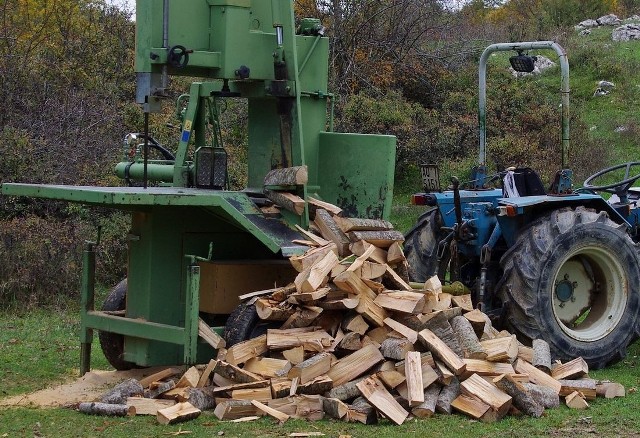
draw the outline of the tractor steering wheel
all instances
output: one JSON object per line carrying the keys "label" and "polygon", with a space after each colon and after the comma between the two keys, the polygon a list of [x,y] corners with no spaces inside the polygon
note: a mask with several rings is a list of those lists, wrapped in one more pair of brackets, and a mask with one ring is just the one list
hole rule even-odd
{"label": "tractor steering wheel", "polygon": [[[621,198],[625,196],[636,180],[640,179],[640,171],[630,177],[630,171],[633,166],[640,166],[640,162],[635,162],[629,162],[606,168],[590,176],[584,181],[583,186],[584,189],[595,191],[602,191],[618,195]],[[624,168],[625,170],[624,179],[610,184],[602,185],[595,185],[591,184],[594,179],[604,176],[615,171]]]}

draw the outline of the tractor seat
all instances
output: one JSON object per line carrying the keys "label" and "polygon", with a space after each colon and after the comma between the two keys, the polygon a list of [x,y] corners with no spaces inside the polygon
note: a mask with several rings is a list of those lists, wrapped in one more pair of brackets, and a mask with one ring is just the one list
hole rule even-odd
{"label": "tractor seat", "polygon": [[518,196],[535,196],[546,195],[546,191],[539,175],[533,170],[527,167],[528,168],[517,168],[513,170],[513,174],[508,173],[503,180],[503,197],[511,197]]}

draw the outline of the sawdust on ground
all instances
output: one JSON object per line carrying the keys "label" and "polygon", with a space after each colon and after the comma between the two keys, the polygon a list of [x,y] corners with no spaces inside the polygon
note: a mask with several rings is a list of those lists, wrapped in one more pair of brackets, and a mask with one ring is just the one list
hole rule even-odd
{"label": "sawdust on ground", "polygon": [[136,369],[124,371],[110,371],[94,370],[72,382],[48,388],[31,393],[14,396],[8,398],[0,399],[0,409],[8,407],[22,406],[31,407],[60,407],[73,405],[82,402],[93,401],[117,384],[129,378],[140,379],[168,367],[154,367],[152,368]]}

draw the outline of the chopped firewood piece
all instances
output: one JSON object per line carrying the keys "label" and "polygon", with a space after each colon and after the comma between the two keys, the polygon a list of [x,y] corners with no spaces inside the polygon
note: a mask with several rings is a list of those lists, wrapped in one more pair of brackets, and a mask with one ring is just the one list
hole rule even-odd
{"label": "chopped firewood piece", "polygon": [[286,375],[291,368],[291,363],[287,360],[262,357],[255,357],[248,360],[243,367],[244,370],[261,376],[266,378],[279,377]]}
{"label": "chopped firewood piece", "polygon": [[424,390],[424,401],[420,404],[412,408],[411,412],[415,417],[422,418],[430,418],[436,411],[436,406],[439,394],[441,390],[441,386],[436,384],[431,385]]}
{"label": "chopped firewood piece", "polygon": [[304,349],[301,345],[288,350],[284,350],[282,353],[285,358],[293,365],[296,365],[304,361]]}
{"label": "chopped firewood piece", "polygon": [[350,293],[357,294],[359,298],[359,302],[355,310],[377,326],[383,326],[383,322],[387,315],[384,309],[375,303],[376,295],[354,272],[346,271],[334,278],[334,284],[339,288]]}
{"label": "chopped firewood piece", "polygon": [[568,407],[572,409],[586,409],[590,406],[583,397],[581,393],[575,391],[565,397],[565,402]]}
{"label": "chopped firewood piece", "polygon": [[596,390],[597,396],[604,397],[608,399],[618,397],[625,397],[626,395],[624,386],[620,384],[615,382],[603,381],[599,381],[596,385]]}
{"label": "chopped firewood piece", "polygon": [[[293,417],[305,419],[309,421],[316,421],[322,419],[324,415],[322,397],[318,395],[301,395],[293,398],[288,402],[285,399],[285,406],[279,407],[275,400],[272,402],[268,403],[269,406],[279,410],[285,412]],[[294,413],[291,413],[284,410],[286,404],[293,404]]]}
{"label": "chopped firewood piece", "polygon": [[[364,397],[357,397],[349,407],[347,414],[347,422],[359,422],[363,424],[376,424],[378,420],[377,413],[375,409],[369,403]],[[358,394],[360,393],[358,390]]]}
{"label": "chopped firewood piece", "polygon": [[[376,279],[381,277],[385,274],[386,270],[386,265],[368,261],[364,261],[360,270],[360,275],[363,281]],[[381,283],[380,286],[385,287]]]}
{"label": "chopped firewood piece", "polygon": [[514,334],[512,337],[496,338],[483,341],[480,342],[482,346],[487,353],[487,360],[493,362],[512,362],[517,358],[518,350],[518,344]]}
{"label": "chopped firewood piece", "polygon": [[384,387],[382,383],[375,377],[372,376],[356,384],[363,396],[378,410],[397,425],[401,425],[408,415],[408,412],[404,409],[402,407]]}
{"label": "chopped firewood piece", "polygon": [[304,307],[300,307],[284,322],[280,328],[284,329],[306,327],[312,324],[316,319],[323,311],[322,307],[312,306],[306,306]]}
{"label": "chopped firewood piece", "polygon": [[497,387],[485,380],[477,374],[473,374],[467,379],[460,383],[462,393],[470,396],[474,396],[481,400],[495,410],[499,418],[507,414],[512,402],[512,397],[498,389]]}
{"label": "chopped firewood piece", "polygon": [[140,397],[128,397],[126,403],[127,406],[135,408],[135,415],[151,415],[155,416],[158,410],[164,409],[172,406],[177,403],[173,400],[152,399]]}
{"label": "chopped firewood piece", "polygon": [[226,362],[235,365],[241,364],[254,357],[260,356],[268,350],[267,345],[267,335],[262,335],[257,337],[238,343],[228,348],[226,356]]}
{"label": "chopped firewood piece", "polygon": [[295,228],[306,237],[313,242],[318,246],[322,247],[329,244],[331,242],[309,231],[303,229],[303,228],[296,224]]}
{"label": "chopped firewood piece", "polygon": [[266,405],[257,400],[251,400],[251,403],[260,411],[275,418],[282,423],[286,422],[290,417],[286,414],[281,412]]}
{"label": "chopped firewood piece", "polygon": [[340,257],[344,257],[348,255],[350,242],[348,237],[346,235],[339,227],[334,219],[326,210],[318,209],[316,212],[314,221],[316,225],[320,230],[322,235],[325,239],[329,240],[336,244],[338,250],[338,254]]}
{"label": "chopped firewood piece", "polygon": [[337,256],[331,250],[321,259],[309,268],[299,273],[294,282],[296,285],[298,293],[307,292],[312,292],[318,289],[321,285],[325,284],[327,277],[335,265],[336,266],[339,262]]}
{"label": "chopped firewood piece", "polygon": [[262,387],[264,388],[244,389],[239,389],[230,391],[231,398],[235,400],[258,400],[263,401],[272,399],[272,392],[270,387]]}
{"label": "chopped firewood piece", "polygon": [[267,198],[273,202],[281,207],[298,215],[302,215],[304,211],[306,204],[304,199],[292,193],[281,191],[277,191],[266,189],[264,189],[264,193]]}
{"label": "chopped firewood piece", "polygon": [[285,321],[296,311],[289,303],[272,300],[268,298],[259,298],[254,304],[259,318],[263,320],[276,321]]}
{"label": "chopped firewood piece", "polygon": [[450,383],[442,387],[436,405],[436,411],[440,413],[447,414],[451,414],[451,404],[455,398],[457,398],[460,393],[460,384],[457,378],[453,377]]}
{"label": "chopped firewood piece", "polygon": [[134,406],[130,406],[126,404],[113,404],[97,402],[83,402],[78,405],[78,411],[85,414],[104,416],[136,416],[136,409]]}
{"label": "chopped firewood piece", "polygon": [[457,355],[461,357],[463,356],[463,352],[460,346],[457,338],[445,313],[441,312],[438,312],[430,318],[425,320],[423,327],[430,330],[432,332]]}
{"label": "chopped firewood piece", "polygon": [[404,242],[404,237],[402,233],[396,230],[382,230],[380,231],[352,231],[348,233],[349,238],[351,242],[355,242],[363,240],[380,248],[388,248],[395,242]]}
{"label": "chopped firewood piece", "polygon": [[184,397],[177,400],[180,402],[188,401],[191,405],[198,409],[203,410],[212,409],[215,405],[215,397],[210,387],[205,388],[185,388]]}
{"label": "chopped firewood piece", "polygon": [[283,186],[304,185],[308,183],[308,174],[307,165],[298,166],[283,168],[271,169],[266,175],[264,179],[264,186]]}
{"label": "chopped firewood piece", "polygon": [[448,293],[442,293],[437,296],[437,300],[432,294],[425,294],[426,298],[425,305],[423,308],[423,313],[426,313],[438,311],[443,311],[449,309],[452,305],[452,295]]}
{"label": "chopped firewood piece", "polygon": [[329,347],[334,339],[323,330],[314,330],[314,327],[308,327],[304,328],[279,330],[280,329],[267,329],[267,345],[269,349],[276,350],[290,349],[301,345],[306,351],[322,352],[325,347]]}
{"label": "chopped firewood piece", "polygon": [[272,399],[286,397],[290,395],[291,385],[291,380],[286,377],[279,378],[274,378],[270,379],[270,385]]}
{"label": "chopped firewood piece", "polygon": [[561,387],[559,395],[567,397],[571,392],[577,391],[581,393],[583,397],[588,400],[595,400],[597,396],[597,385],[595,380],[586,378],[588,379],[572,380],[559,380]]}
{"label": "chopped firewood piece", "polygon": [[139,380],[139,384],[144,388],[148,387],[151,383],[160,381],[165,379],[168,377],[178,374],[182,372],[179,368],[167,368],[152,374]]}
{"label": "chopped firewood piece", "polygon": [[358,256],[362,256],[370,247],[373,247],[373,250],[368,257],[368,259],[376,263],[386,265],[388,256],[387,251],[384,250],[364,241],[358,241],[350,244],[350,249],[352,253]]}
{"label": "chopped firewood piece", "polygon": [[368,331],[366,334],[370,339],[380,344],[387,338],[389,334],[392,330],[387,326],[381,327],[376,327]]}
{"label": "chopped firewood piece", "polygon": [[477,419],[481,419],[491,408],[490,406],[474,396],[470,395],[461,394],[455,399],[451,402],[451,406],[455,409],[473,418]]}
{"label": "chopped firewood piece", "polygon": [[211,359],[205,368],[199,379],[198,383],[197,383],[196,387],[201,388],[207,385],[211,374],[215,368],[216,364],[217,364],[217,360],[213,359]]}
{"label": "chopped firewood piece", "polygon": [[167,425],[190,420],[197,418],[200,414],[201,410],[194,407],[188,402],[181,403],[178,403],[173,406],[163,409],[157,411],[156,418],[160,424]]}
{"label": "chopped firewood piece", "polygon": [[550,374],[551,368],[551,361],[550,350],[549,346],[547,342],[541,339],[535,339],[532,341],[533,355],[533,360],[532,365],[535,367],[548,374]]}
{"label": "chopped firewood piece", "polygon": [[354,351],[361,349],[363,345],[361,338],[361,335],[355,332],[350,332],[345,335],[344,334],[337,346],[339,350]]}
{"label": "chopped firewood piece", "polygon": [[485,360],[487,357],[487,353],[480,343],[476,335],[470,322],[462,316],[457,316],[449,321],[463,351],[465,358]]}
{"label": "chopped firewood piece", "polygon": [[409,284],[401,277],[388,265],[386,265],[386,271],[384,276],[385,284],[389,283],[392,287],[394,289],[402,290],[411,291],[413,290]]}
{"label": "chopped firewood piece", "polygon": [[466,366],[466,373],[470,375],[474,373],[483,376],[498,376],[504,374],[516,374],[513,366],[509,363],[492,362],[476,359],[463,359]]}
{"label": "chopped firewood piece", "polygon": [[384,322],[387,326],[396,331],[409,340],[414,345],[417,341],[418,337],[418,333],[410,328],[390,318],[385,318]]}
{"label": "chopped firewood piece", "polygon": [[225,400],[218,403],[214,411],[214,415],[221,420],[231,420],[245,417],[258,415],[259,413],[256,407],[252,404],[250,400]]}
{"label": "chopped firewood piece", "polygon": [[214,370],[214,373],[218,374],[226,378],[238,383],[247,383],[258,382],[263,380],[259,375],[249,372],[240,368],[236,366],[223,361],[218,361]]}
{"label": "chopped firewood piece", "polygon": [[301,382],[297,387],[296,393],[305,395],[319,395],[324,394],[330,390],[333,385],[333,381],[326,375],[321,375],[303,384]]}
{"label": "chopped firewood piece", "polygon": [[335,364],[331,368],[327,374],[333,381],[334,387],[344,384],[358,377],[378,363],[384,360],[383,356],[377,348],[373,345],[367,345],[360,350],[342,358]]}
{"label": "chopped firewood piece", "polygon": [[500,389],[512,397],[513,405],[522,412],[536,418],[541,417],[544,411],[544,407],[536,401],[527,388],[516,381],[508,375],[504,374],[493,379],[493,383]]}
{"label": "chopped firewood piece", "polygon": [[478,337],[481,337],[483,333],[488,320],[488,318],[484,313],[477,309],[475,309],[470,312],[464,313],[463,315],[471,324],[474,329],[474,331]]}
{"label": "chopped firewood piece", "polygon": [[551,373],[552,377],[558,380],[567,379],[574,379],[586,376],[589,370],[588,365],[582,357],[578,357],[566,363],[558,365],[553,368]]}
{"label": "chopped firewood piece", "polygon": [[377,295],[374,302],[385,309],[410,314],[416,314],[421,313],[424,303],[424,294],[406,291],[388,291]]}
{"label": "chopped firewood piece", "polygon": [[342,212],[342,209],[330,203],[322,201],[312,197],[308,197],[307,199],[309,203],[310,213],[312,213],[312,216],[315,216],[315,212],[319,209],[323,209],[327,211],[334,216],[341,216]]}
{"label": "chopped firewood piece", "polygon": [[328,294],[331,289],[325,287],[311,292],[307,292],[297,293],[293,294],[288,297],[289,302],[296,304],[312,304],[318,300],[322,299]]}
{"label": "chopped firewood piece", "polygon": [[518,349],[518,358],[522,359],[527,362],[531,364],[533,361],[533,350],[531,347],[527,347],[519,344]]}
{"label": "chopped firewood piece", "polygon": [[[296,271],[301,272],[309,268],[324,257],[329,252],[334,252],[337,256],[338,252],[337,247],[333,242],[326,246],[311,249],[307,251],[302,255],[292,256],[289,260]],[[282,301],[285,299],[279,299],[282,295],[289,296],[284,294],[277,294],[273,293],[272,299]],[[286,289],[291,293],[296,292],[295,285],[293,289],[294,290]],[[291,286],[287,286],[288,289]]]}
{"label": "chopped firewood piece", "polygon": [[135,379],[131,378],[120,383],[107,392],[100,399],[100,403],[111,404],[124,404],[128,397],[137,396],[142,395],[144,391],[143,386]]}
{"label": "chopped firewood piece", "polygon": [[412,342],[405,338],[390,338],[385,339],[380,346],[380,351],[385,358],[396,360],[404,360],[408,352],[415,350]]}
{"label": "chopped firewood piece", "polygon": [[346,331],[353,332],[358,333],[356,334],[364,335],[367,331],[369,329],[369,325],[364,320],[362,316],[358,314],[351,314],[344,319],[342,323],[342,329]]}
{"label": "chopped firewood piece", "polygon": [[166,382],[161,382],[156,386],[147,390],[145,390],[144,395],[145,398],[155,399],[161,396],[176,387],[174,380],[170,380]]}
{"label": "chopped firewood piece", "polygon": [[472,302],[471,295],[469,294],[464,294],[466,295],[452,296],[452,301],[453,305],[461,308],[465,312],[470,312],[474,310]]}
{"label": "chopped firewood piece", "polygon": [[466,366],[462,359],[441,340],[429,329],[424,329],[419,334],[419,339],[431,352],[435,356],[442,360],[455,375],[459,375],[464,373]]}
{"label": "chopped firewood piece", "polygon": [[441,292],[442,294],[442,285],[440,279],[435,275],[425,281],[425,282],[422,289],[427,292],[431,293],[437,297]]}
{"label": "chopped firewood piece", "polygon": [[[246,383],[236,383],[224,386],[219,386],[207,388],[210,393],[213,394],[229,393],[235,390],[243,389],[262,388],[271,386],[269,380],[261,380],[261,381]],[[216,374],[214,377],[214,381],[217,380],[218,375]]]}
{"label": "chopped firewood piece", "polygon": [[335,219],[339,227],[346,233],[353,231],[376,231],[393,230],[393,225],[389,222],[384,220],[378,219],[349,218],[339,217]]}
{"label": "chopped firewood piece", "polygon": [[527,374],[529,375],[531,381],[539,385],[547,386],[553,389],[556,393],[560,392],[562,386],[561,383],[547,374],[520,358],[514,363],[514,368],[518,373]]}
{"label": "chopped firewood piece", "polygon": [[[421,361],[422,378],[423,384],[423,388],[426,388],[433,383],[437,381],[439,377],[437,373],[434,369],[435,364],[432,357],[431,353],[420,353]],[[405,369],[404,361],[400,362],[396,363],[395,369],[401,373],[404,373],[404,367]]]}
{"label": "chopped firewood piece", "polygon": [[405,376],[401,373],[395,370],[386,370],[384,371],[380,371],[376,374],[379,378],[389,389],[393,389],[404,382],[406,381]]}
{"label": "chopped firewood piece", "polygon": [[451,381],[455,378],[455,375],[447,368],[445,364],[439,361],[435,361],[435,366],[434,370],[437,372],[439,382],[443,385],[449,385]]}
{"label": "chopped firewood piece", "polygon": [[225,340],[217,333],[201,318],[199,318],[198,327],[198,334],[210,345],[215,349],[224,348],[226,344]]}
{"label": "chopped firewood piece", "polygon": [[324,396],[331,398],[336,398],[342,401],[350,400],[360,395],[360,392],[356,385],[356,384],[361,381],[366,377],[361,377],[349,382],[336,386],[336,385],[329,391]]}
{"label": "chopped firewood piece", "polygon": [[335,419],[340,419],[344,418],[347,414],[349,407],[343,402],[335,398],[329,398],[323,397],[323,408],[326,414]]}
{"label": "chopped firewood piece", "polygon": [[399,263],[402,263],[407,260],[402,249],[400,243],[395,242],[390,245],[388,251],[387,260],[387,264],[391,265],[395,265]]}
{"label": "chopped firewood piece", "polygon": [[332,358],[332,354],[325,352],[317,354],[293,367],[289,371],[287,376],[291,379],[298,376],[302,385],[310,381],[316,377],[325,374],[331,366]]}
{"label": "chopped firewood piece", "polygon": [[409,406],[414,407],[424,402],[424,390],[422,378],[422,364],[420,354],[419,352],[408,352],[405,361],[405,376],[407,385]]}
{"label": "chopped firewood piece", "polygon": [[200,379],[200,373],[195,366],[191,367],[187,370],[176,384],[176,388],[196,387]]}
{"label": "chopped firewood piece", "polygon": [[558,393],[554,390],[546,386],[529,383],[523,383],[523,385],[530,393],[535,400],[545,408],[555,408],[559,406],[559,397]]}
{"label": "chopped firewood piece", "polygon": [[317,303],[318,306],[326,310],[347,310],[356,309],[360,302],[360,297],[357,295],[348,295],[347,298],[333,300],[329,300]]}

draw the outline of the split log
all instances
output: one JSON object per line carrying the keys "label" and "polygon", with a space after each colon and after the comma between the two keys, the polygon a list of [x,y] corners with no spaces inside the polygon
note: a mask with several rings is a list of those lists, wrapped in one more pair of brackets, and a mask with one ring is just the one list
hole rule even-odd
{"label": "split log", "polygon": [[183,402],[167,408],[159,410],[156,415],[156,418],[159,423],[165,425],[173,424],[186,421],[197,418],[200,415],[201,411],[193,406],[188,402]]}
{"label": "split log", "polygon": [[486,360],[493,362],[512,362],[517,358],[518,352],[518,343],[514,334],[511,337],[497,338],[481,341],[480,343],[487,353],[487,357]]}
{"label": "split log", "polygon": [[474,331],[479,338],[480,338],[485,330],[485,326],[488,322],[488,317],[484,313],[477,309],[475,309],[470,312],[464,313],[464,317],[469,321],[474,329]]}
{"label": "split log", "polygon": [[267,345],[270,350],[277,350],[290,349],[301,345],[306,351],[322,352],[325,348],[330,346],[333,340],[331,336],[323,330],[316,330],[317,327],[307,327],[303,328],[282,330],[276,329],[267,329]]}
{"label": "split log", "polygon": [[293,304],[300,304],[313,305],[319,300],[323,298],[330,292],[330,288],[324,287],[326,288],[321,288],[311,292],[296,293],[289,295],[287,301]]}
{"label": "split log", "polygon": [[317,319],[314,324],[325,330],[329,335],[334,336],[337,332],[340,327],[341,322],[343,313],[338,311],[327,311],[325,310]]}
{"label": "split log", "polygon": [[524,383],[523,385],[530,393],[534,400],[545,408],[555,408],[559,406],[559,396],[557,392],[553,389],[546,386],[529,383]]}
{"label": "split log", "polygon": [[380,351],[385,358],[396,360],[404,360],[408,352],[414,351],[414,346],[412,342],[407,339],[403,338],[386,338],[380,346]]}
{"label": "split log", "polygon": [[429,329],[424,329],[419,334],[419,339],[432,353],[436,357],[443,361],[455,375],[459,375],[465,372],[466,366],[465,364],[455,352],[451,350],[448,346]]}
{"label": "split log", "polygon": [[347,414],[349,407],[342,401],[338,399],[334,398],[329,398],[323,397],[323,409],[326,414],[335,419],[343,419]]}
{"label": "split log", "polygon": [[217,333],[201,318],[199,318],[198,329],[198,334],[210,345],[215,349],[224,348],[226,344],[225,340]]}
{"label": "split log", "polygon": [[399,242],[394,242],[389,248],[387,258],[387,264],[391,265],[395,265],[400,263],[404,263],[406,260],[404,253],[401,246]]}
{"label": "split log", "polygon": [[391,289],[411,291],[413,290],[409,284],[392,269],[389,265],[385,265],[386,267],[386,271],[383,277],[383,283],[389,285]]}
{"label": "split log", "polygon": [[124,405],[128,397],[138,396],[142,396],[145,390],[138,380],[131,378],[120,383],[106,393],[100,398],[100,402],[106,404],[111,404]]}
{"label": "split log", "polygon": [[268,172],[264,179],[264,186],[285,186],[304,185],[308,183],[308,174],[307,165],[302,166],[298,166],[274,169]]}
{"label": "split log", "polygon": [[387,338],[392,330],[387,326],[377,327],[370,330],[365,334],[372,340],[380,344]]}
{"label": "split log", "polygon": [[323,404],[322,397],[318,395],[302,395],[295,398],[296,411],[294,417],[305,419],[309,421],[316,421],[322,419],[324,416]]}
{"label": "split log", "polygon": [[159,397],[165,393],[175,388],[176,384],[172,379],[166,382],[162,382],[152,389],[144,390],[144,398],[155,399]]}
{"label": "split log", "polygon": [[421,313],[424,305],[424,294],[406,291],[389,291],[387,292],[381,293],[375,298],[374,302],[385,309],[408,314],[414,314]]}
{"label": "split log", "polygon": [[409,340],[414,345],[417,341],[418,337],[418,333],[410,328],[390,318],[385,318],[384,323],[389,327],[397,332]]}
{"label": "split log", "polygon": [[477,374],[483,376],[498,376],[504,374],[516,374],[513,366],[509,363],[492,362],[475,359],[464,359],[467,374]]}
{"label": "split log", "polygon": [[238,383],[249,383],[258,382],[263,380],[259,375],[246,371],[236,366],[223,361],[218,361],[214,370],[214,373]]}
{"label": "split log", "polygon": [[304,349],[302,346],[298,346],[291,349],[282,351],[282,353],[286,360],[288,360],[292,365],[296,365],[304,361]]}
{"label": "split log", "polygon": [[352,422],[359,422],[366,425],[373,424],[377,423],[378,419],[376,411],[370,403],[363,397],[357,397],[354,401],[349,407],[347,414],[347,421]]}
{"label": "split log", "polygon": [[457,378],[454,377],[448,385],[442,387],[436,404],[436,411],[440,413],[447,414],[451,414],[451,405],[454,399],[456,399],[460,393],[460,384]]}
{"label": "split log", "polygon": [[254,303],[258,316],[261,320],[276,321],[285,321],[294,313],[295,309],[287,302],[280,302],[267,298],[260,298]]}
{"label": "split log", "polygon": [[395,388],[406,381],[405,375],[393,369],[394,370],[385,370],[377,372],[376,374],[381,381],[390,389],[394,389]]}
{"label": "split log", "polygon": [[338,207],[333,204],[326,202],[320,200],[312,197],[307,198],[309,205],[310,217],[315,217],[315,214],[318,209],[322,209],[328,211],[331,215],[336,216],[342,216],[342,209]]}
{"label": "split log", "polygon": [[186,391],[187,401],[193,406],[198,409],[203,410],[211,409],[215,407],[215,398],[210,392],[203,388],[188,388]]}
{"label": "split log", "polygon": [[[435,370],[434,371],[434,366],[436,366],[431,353],[427,352],[420,354],[421,366],[422,374],[423,388],[426,388],[430,385],[438,380],[439,376]],[[400,372],[404,374],[405,366],[405,361],[400,361],[395,365],[395,369]]]}
{"label": "split log", "polygon": [[306,327],[312,324],[319,316],[323,311],[322,307],[312,306],[306,306],[304,307],[300,307],[282,324],[281,329],[296,328]]}
{"label": "split log", "polygon": [[574,379],[583,377],[587,375],[589,370],[588,365],[581,356],[574,359],[564,364],[560,364],[553,367],[551,374],[553,378],[558,380],[567,379]]}
{"label": "split log", "polygon": [[440,279],[435,275],[426,280],[422,288],[425,292],[437,296],[442,292],[442,285]]}
{"label": "split log", "polygon": [[[386,270],[386,265],[368,261],[364,261],[360,270],[360,275],[363,281],[376,279],[381,277],[385,274]],[[385,286],[379,284],[383,287]]]}
{"label": "split log", "polygon": [[333,279],[334,284],[340,289],[359,296],[359,302],[355,310],[377,326],[383,326],[383,322],[387,315],[386,311],[381,307],[375,303],[376,295],[354,272],[349,271],[345,271]]}
{"label": "split log", "polygon": [[257,408],[252,404],[250,400],[225,400],[218,403],[214,411],[214,415],[221,420],[231,420],[249,416],[253,416],[258,414]]}
{"label": "split log", "polygon": [[264,193],[267,198],[279,206],[298,215],[302,215],[304,211],[306,204],[304,199],[292,193],[272,190],[264,189]]}
{"label": "split log", "polygon": [[514,406],[527,415],[537,418],[541,416],[544,411],[544,407],[536,401],[526,387],[520,384],[508,375],[505,374],[493,380],[494,384],[500,389],[512,397]]}
{"label": "split log", "polygon": [[465,358],[485,360],[487,357],[487,353],[480,343],[476,335],[470,322],[465,318],[461,316],[458,316],[451,319],[450,323],[453,330],[463,351]]}
{"label": "split log", "polygon": [[257,400],[251,400],[251,402],[259,411],[272,417],[276,419],[281,423],[286,422],[290,417],[288,415],[266,405]]}
{"label": "split log", "polygon": [[[333,242],[326,246],[312,249],[307,251],[302,255],[293,256],[288,259],[296,271],[301,272],[309,268],[324,257],[329,252],[334,252],[337,256],[338,252],[337,247]],[[291,291],[291,285],[289,285],[280,293],[274,292],[271,296],[272,299],[279,301],[284,301],[288,295],[296,291],[295,285]],[[278,299],[284,297],[283,299]]]}
{"label": "split log", "polygon": [[201,374],[197,384],[196,387],[201,388],[205,386],[208,386],[209,380],[211,374],[215,368],[217,361],[216,359],[211,359]]}
{"label": "split log", "polygon": [[349,310],[356,309],[360,303],[360,297],[357,295],[352,295],[348,294],[346,298],[331,300],[323,301],[316,304],[320,307],[326,310]]}
{"label": "split log", "polygon": [[507,414],[512,402],[512,397],[499,390],[498,388],[485,380],[477,374],[473,374],[467,379],[460,383],[461,391],[463,394],[476,397],[480,400],[489,405],[497,413],[498,419]]}
{"label": "split log", "polygon": [[434,370],[435,370],[438,376],[438,380],[440,384],[445,385],[449,385],[452,380],[454,379],[455,375],[449,370],[445,364],[439,361],[435,361],[435,366]]}
{"label": "split log", "polygon": [[312,292],[316,290],[327,281],[327,277],[333,268],[335,266],[340,262],[334,252],[330,251],[312,266],[299,273],[294,280],[298,293],[307,292]]}
{"label": "split log", "polygon": [[529,347],[519,344],[518,349],[518,358],[520,358],[525,361],[529,363],[533,363],[533,348]]}
{"label": "split log", "polygon": [[361,377],[345,383],[336,386],[335,383],[333,388],[323,395],[328,398],[335,398],[342,401],[347,401],[355,398],[361,395],[360,391],[357,387],[357,383],[363,380],[366,377]]}
{"label": "split log", "polygon": [[436,406],[441,389],[440,385],[434,384],[427,387],[424,391],[424,402],[414,407],[411,412],[415,416],[419,418],[428,418],[432,416],[436,411]]}
{"label": "split log", "polygon": [[463,357],[463,352],[459,344],[457,337],[454,333],[452,328],[445,314],[440,312],[424,322],[422,329],[428,329],[453,351],[458,356]]}
{"label": "split log", "polygon": [[297,387],[296,393],[302,395],[320,395],[325,393],[331,389],[333,385],[333,381],[326,375],[321,375],[303,384],[299,384]]}
{"label": "split log", "polygon": [[270,387],[261,387],[263,388],[243,389],[237,389],[229,392],[232,399],[237,400],[252,400],[267,401],[272,399],[272,392]]}
{"label": "split log", "polygon": [[524,360],[519,358],[514,364],[514,368],[518,373],[527,374],[529,375],[531,382],[541,385],[546,386],[552,389],[559,394],[562,386],[560,382],[550,376],[532,365]]}
{"label": "split log", "polygon": [[575,391],[565,397],[565,402],[568,407],[572,409],[580,409],[580,410],[588,408],[589,404],[585,400],[580,392]]}
{"label": "split log", "polygon": [[461,308],[465,313],[470,312],[474,310],[472,301],[470,293],[464,295],[452,296],[452,301],[453,305]]}
{"label": "split log", "polygon": [[258,375],[264,378],[281,377],[287,374],[292,366],[289,360],[264,357],[255,357],[248,360],[243,367],[244,370]]}
{"label": "split log", "polygon": [[172,406],[177,403],[173,400],[151,399],[140,397],[128,397],[126,404],[127,406],[135,408],[135,415],[151,415],[156,416],[158,410],[167,408]]}
{"label": "split log", "polygon": [[577,391],[581,393],[586,400],[595,400],[597,396],[596,380],[591,379],[582,379],[578,380],[559,380],[561,387],[559,395],[567,397],[570,393]]}
{"label": "split log", "polygon": [[533,360],[532,365],[550,375],[551,367],[551,361],[550,350],[549,346],[547,342],[541,339],[535,339],[532,341],[533,355]]}
{"label": "split log", "polygon": [[367,345],[360,350],[342,358],[330,368],[327,374],[333,381],[333,386],[336,387],[344,384],[358,377],[364,373],[369,369],[378,363],[384,360],[383,356],[377,348],[373,345]]}
{"label": "split log", "polygon": [[182,370],[177,368],[167,368],[157,372],[150,375],[139,380],[140,385],[144,388],[147,388],[151,384],[165,379],[169,377],[182,372]]}
{"label": "split log", "polygon": [[337,346],[339,350],[347,351],[348,352],[352,352],[358,350],[362,348],[363,344],[361,340],[361,335],[355,332],[350,332],[343,336],[343,337],[340,341]]}
{"label": "split log", "polygon": [[83,402],[78,405],[79,412],[90,415],[107,416],[136,416],[136,409],[134,406],[130,406],[126,404],[113,404],[97,402]]}
{"label": "split log", "polygon": [[176,384],[176,388],[196,387],[200,379],[200,373],[197,368],[194,366],[187,369],[187,370],[178,381]]}
{"label": "split log", "polygon": [[393,225],[389,222],[384,220],[378,219],[354,218],[337,217],[336,221],[341,230],[346,233],[353,231],[376,231],[393,230]]}
{"label": "split log", "polygon": [[424,390],[422,376],[422,364],[420,354],[419,352],[410,352],[412,351],[406,353],[405,366],[405,375],[407,387],[408,397],[407,399],[410,407],[414,407],[424,402]]}
{"label": "split log", "polygon": [[486,413],[490,411],[491,407],[476,397],[471,395],[462,394],[452,401],[451,406],[458,411],[476,419],[481,419]]}
{"label": "split log", "polygon": [[292,381],[286,377],[279,378],[274,378],[270,379],[271,398],[281,398],[289,396],[291,392],[291,387]]}
{"label": "split log", "polygon": [[351,314],[344,319],[342,323],[342,327],[344,331],[354,332],[361,335],[365,334],[369,328],[369,325],[364,321],[363,317],[359,314]]}
{"label": "split log", "polygon": [[336,244],[339,257],[346,257],[349,253],[349,249],[350,241],[346,234],[340,229],[330,213],[322,209],[318,209],[316,212],[314,221],[316,225],[320,230],[322,235],[325,239],[329,240]]}
{"label": "split log", "polygon": [[603,381],[599,381],[596,385],[596,390],[597,396],[604,397],[608,399],[618,397],[625,397],[626,395],[624,386],[620,384],[615,382]]}
{"label": "split log", "polygon": [[370,247],[374,248],[368,257],[368,259],[374,262],[382,265],[386,265],[388,256],[388,252],[369,243],[364,241],[358,241],[350,244],[350,249],[352,253],[358,256],[362,256]]}
{"label": "split log", "polygon": [[330,369],[333,355],[326,352],[317,354],[293,367],[289,371],[287,377],[291,379],[298,377],[301,384],[304,384],[325,373]]}
{"label": "split log", "polygon": [[388,248],[395,242],[404,242],[404,235],[400,232],[396,230],[384,230],[382,231],[352,231],[348,233],[349,238],[351,242],[355,242],[363,240],[380,248]]}
{"label": "split log", "polygon": [[242,364],[250,359],[261,355],[268,350],[267,343],[267,335],[262,335],[257,337],[238,343],[228,348],[226,355],[226,362],[235,365]]}
{"label": "split log", "polygon": [[401,425],[408,415],[408,412],[402,408],[389,392],[385,389],[381,382],[376,377],[372,376],[356,384],[363,396],[379,411],[397,425]]}

